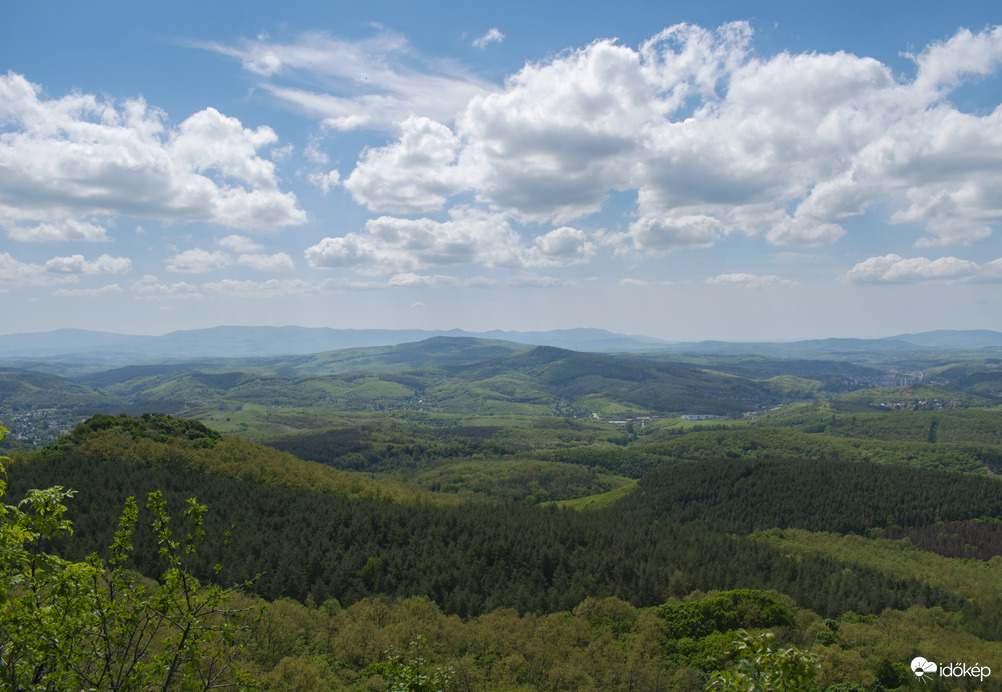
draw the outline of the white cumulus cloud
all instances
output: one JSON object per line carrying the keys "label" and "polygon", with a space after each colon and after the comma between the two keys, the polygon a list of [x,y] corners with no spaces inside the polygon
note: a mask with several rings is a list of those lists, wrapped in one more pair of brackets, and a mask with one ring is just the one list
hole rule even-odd
{"label": "white cumulus cloud", "polygon": [[233,234],[217,240],[217,244],[233,252],[242,253],[249,253],[258,251],[262,248],[261,244],[245,236]]}
{"label": "white cumulus cloud", "polygon": [[481,49],[486,48],[489,44],[502,42],[505,36],[498,28],[492,27],[483,35],[476,39],[472,43],[473,46]]}
{"label": "white cumulus cloud", "polygon": [[758,275],[746,273],[728,273],[715,276],[706,280],[705,283],[712,285],[730,285],[751,288],[766,288],[777,287],[788,288],[801,286],[799,282],[773,275]]}
{"label": "white cumulus cloud", "polygon": [[519,220],[563,225],[603,209],[612,191],[634,191],[636,221],[615,239],[623,246],[647,252],[711,246],[735,232],[760,237],[777,246],[813,247],[834,243],[846,234],[844,221],[876,208],[892,224],[919,224],[926,233],[915,241],[917,247],[969,244],[986,239],[1002,218],[1002,104],[984,113],[962,112],[948,100],[952,93],[972,80],[997,74],[1002,61],[1002,27],[961,32],[914,55],[916,77],[903,81],[879,60],[843,53],[756,55],[750,25],[739,21],[711,30],[687,24],[669,27],[635,49],[606,39],[526,65],[499,88],[481,90],[470,97],[458,117],[417,110],[400,122],[397,140],[364,152],[344,184],[360,204],[388,213],[418,213],[447,208],[457,195],[473,195],[484,207]]}
{"label": "white cumulus cloud", "polygon": [[4,252],[0,254],[0,285],[9,286],[42,285],[61,280],[66,281],[71,280],[75,277],[54,277],[46,271],[44,266],[32,263],[21,262],[13,257],[8,253]]}
{"label": "white cumulus cloud", "polygon": [[341,178],[340,174],[335,168],[325,173],[319,172],[315,172],[308,175],[309,182],[319,189],[326,196],[330,191],[341,184]]}
{"label": "white cumulus cloud", "polygon": [[984,265],[954,257],[945,257],[933,260],[923,257],[905,258],[896,254],[890,254],[883,256],[870,258],[857,264],[842,277],[844,281],[856,283],[909,283],[935,281],[960,281],[980,278],[989,279],[1002,278],[996,268],[1000,260]]}
{"label": "white cumulus cloud", "polygon": [[76,254],[71,256],[52,258],[45,263],[45,271],[53,273],[70,275],[81,274],[123,274],[131,271],[131,262],[130,258],[116,257],[104,254],[95,260],[87,261],[83,255]]}
{"label": "white cumulus cloud", "polygon": [[674,216],[668,213],[664,217],[648,214],[631,224],[629,234],[636,248],[645,251],[659,253],[681,248],[711,247],[721,236],[722,225],[718,219],[709,215],[694,215]]}
{"label": "white cumulus cloud", "polygon": [[305,251],[310,266],[332,268],[348,267],[362,271],[393,273],[403,273],[435,266],[444,266],[475,262],[494,267],[508,267],[521,265],[522,240],[503,217],[466,210],[453,210],[452,218],[444,223],[427,218],[411,219],[384,216],[365,222],[365,233],[350,233],[344,236],[325,238]]}
{"label": "white cumulus cloud", "polygon": [[48,222],[24,225],[7,224],[8,236],[13,240],[25,242],[70,241],[89,241],[94,242],[110,240],[106,233],[105,227],[91,222],[76,218],[65,218]]}
{"label": "white cumulus cloud", "polygon": [[285,271],[292,270],[294,266],[292,259],[287,253],[282,252],[269,255],[260,253],[255,253],[241,254],[237,259],[238,264],[260,271]]}
{"label": "white cumulus cloud", "polygon": [[439,274],[433,275],[421,275],[411,272],[393,275],[387,284],[391,287],[412,288],[452,288],[459,287],[463,284],[457,277]]}
{"label": "white cumulus cloud", "polygon": [[384,216],[366,222],[364,232],[325,238],[305,251],[309,265],[318,268],[349,268],[360,272],[408,274],[423,269],[473,263],[488,267],[514,269],[539,266],[563,266],[587,262],[595,252],[595,245],[582,230],[569,227],[560,227],[538,237],[530,245],[513,229],[505,216],[487,213],[477,208],[456,208],[450,211],[450,220],[442,222],[427,218],[412,219]]}
{"label": "white cumulus cloud", "polygon": [[58,289],[52,292],[54,296],[71,297],[95,298],[111,294],[123,293],[123,290],[120,285],[116,284],[111,284],[96,288],[64,289]]}
{"label": "white cumulus cloud", "polygon": [[198,299],[202,297],[195,285],[184,282],[177,282],[170,284],[160,282],[158,278],[152,275],[146,275],[141,279],[130,286],[130,293],[137,299]]}
{"label": "white cumulus cloud", "polygon": [[197,221],[250,230],[272,230],[306,221],[293,194],[279,189],[274,163],[257,155],[258,150],[278,141],[270,127],[246,128],[237,120],[208,107],[172,128],[166,114],[138,99],[117,103],[79,92],[51,100],[23,76],[9,72],[0,78],[0,124],[7,127],[0,135],[0,221],[11,237],[20,240],[106,240],[105,219],[122,215],[166,221]]}
{"label": "white cumulus cloud", "polygon": [[201,288],[208,292],[249,299],[288,297],[315,293],[319,290],[315,282],[297,279],[271,279],[264,281],[238,280],[225,279],[220,281],[202,284]]}
{"label": "white cumulus cloud", "polygon": [[372,210],[393,213],[422,213],[442,208],[448,198],[466,188],[467,175],[455,164],[459,140],[448,127],[424,117],[410,116],[400,125],[401,135],[397,142],[385,147],[366,150],[354,170],[343,183],[358,203],[367,205]]}
{"label": "white cumulus cloud", "polygon": [[197,248],[180,252],[173,258],[167,261],[167,270],[182,273],[204,273],[228,266],[233,263],[232,257],[224,252],[216,251],[209,251]]}
{"label": "white cumulus cloud", "polygon": [[548,232],[535,238],[534,245],[527,254],[526,264],[530,266],[562,265],[586,263],[595,253],[595,244],[589,240],[586,233],[580,229],[564,226]]}

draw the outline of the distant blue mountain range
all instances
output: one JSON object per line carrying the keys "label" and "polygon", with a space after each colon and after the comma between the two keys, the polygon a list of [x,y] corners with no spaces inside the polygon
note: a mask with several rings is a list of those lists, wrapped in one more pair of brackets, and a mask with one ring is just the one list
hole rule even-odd
{"label": "distant blue mountain range", "polygon": [[554,346],[573,350],[599,352],[629,352],[659,350],[669,346],[669,342],[646,336],[628,336],[597,329],[574,329],[537,332],[495,331],[475,333],[459,330],[419,330],[306,328],[294,326],[270,327],[221,326],[212,328],[176,331],[158,336],[129,335],[74,329],[62,329],[49,332],[0,335],[0,359],[105,356],[160,358],[189,358],[298,355],[350,348],[387,346],[420,341],[434,337],[467,337],[502,340],[525,344]]}
{"label": "distant blue mountain range", "polygon": [[855,353],[880,353],[922,350],[967,350],[1002,349],[1002,333],[988,330],[940,330],[875,339],[838,338],[789,342],[727,342],[721,341],[675,342],[644,336],[618,334],[604,330],[586,328],[529,332],[496,330],[485,332],[450,330],[335,329],[331,328],[222,326],[213,328],[177,331],[158,336],[129,335],[74,329],[64,329],[47,332],[0,335],[0,359],[170,359],[299,355],[350,348],[386,346],[419,341],[434,337],[468,337],[556,347],[585,352],[622,353],[660,353],[752,354],[782,357],[817,357],[850,356]]}

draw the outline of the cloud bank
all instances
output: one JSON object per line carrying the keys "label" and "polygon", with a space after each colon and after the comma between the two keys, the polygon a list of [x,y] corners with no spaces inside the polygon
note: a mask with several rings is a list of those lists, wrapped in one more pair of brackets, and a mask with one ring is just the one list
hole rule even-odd
{"label": "cloud bank", "polygon": [[992,281],[1002,281],[1002,258],[982,264],[953,257],[945,257],[934,260],[923,257],[918,257],[907,259],[896,254],[890,254],[884,256],[871,258],[857,264],[842,277],[844,281],[855,283],[908,283],[931,282]]}
{"label": "cloud bank", "polygon": [[365,151],[343,183],[357,202],[378,213],[421,214],[448,209],[458,195],[471,195],[485,208],[524,223],[563,225],[602,210],[614,190],[635,193],[634,221],[616,239],[623,248],[657,254],[680,248],[708,247],[737,232],[783,247],[816,247],[837,242],[846,232],[844,221],[880,206],[891,224],[917,224],[916,247],[966,245],[985,240],[1002,217],[1002,106],[985,113],[963,112],[948,99],[955,90],[972,79],[996,74],[1002,59],[1002,27],[975,33],[965,30],[912,56],[917,71],[912,81],[901,81],[880,61],[845,53],[756,56],[749,24],[737,21],[713,31],[686,24],[670,27],[634,49],[606,39],[525,66],[497,89],[476,94],[446,119],[418,109],[397,121],[397,138],[385,146]]}
{"label": "cloud bank", "polygon": [[246,128],[237,120],[208,107],[171,128],[166,114],[137,98],[119,104],[101,100],[91,94],[75,93],[56,99],[46,99],[38,86],[11,72],[0,78],[0,221],[11,238],[21,241],[107,240],[107,222],[115,216],[130,216],[173,222],[198,221],[253,231],[270,231],[306,221],[293,193],[280,191],[274,164],[256,152],[278,141],[270,127]]}
{"label": "cloud bank", "polygon": [[[779,248],[814,248],[840,242],[854,218],[867,214],[907,228],[917,249],[984,243],[1002,219],[1002,105],[966,111],[951,100],[961,88],[979,79],[997,77],[1002,60],[1002,27],[960,31],[913,54],[914,77],[902,78],[876,59],[842,53],[757,55],[750,24],[736,21],[712,30],[688,24],[672,25],[634,48],[607,38],[527,64],[500,84],[491,84],[449,61],[426,59],[400,35],[382,29],[365,41],[342,41],[314,31],[282,44],[263,36],[234,45],[199,43],[200,47],[235,58],[265,93],[337,130],[374,129],[390,138],[363,150],[343,172],[332,170],[322,135],[312,132],[302,156],[323,170],[300,175],[324,194],[343,190],[374,218],[303,243],[308,267],[384,277],[372,285],[444,286],[444,268],[473,264],[536,281],[527,269],[589,265],[600,251],[637,258],[713,247],[738,233]],[[0,76],[0,224],[11,239],[22,242],[107,241],[116,216],[207,223],[236,231],[216,241],[221,249],[191,248],[163,261],[167,271],[198,275],[227,268],[286,273],[296,266],[288,252],[268,253],[244,234],[302,225],[308,218],[293,193],[282,191],[275,161],[289,161],[293,151],[267,126],[252,128],[208,106],[177,124],[140,98],[116,102],[81,92],[53,99],[20,74]],[[994,280],[996,263],[888,255],[857,263],[842,280],[860,283]],[[39,282],[83,274],[96,263],[62,257],[53,267],[18,263],[6,255],[11,274]],[[708,278],[709,283],[760,287],[793,285],[778,276],[735,273]],[[136,288],[145,294],[186,294],[183,285],[143,280]],[[480,48],[504,39],[494,28],[473,42]],[[610,229],[595,219],[616,204]],[[218,284],[224,294],[240,284]]]}

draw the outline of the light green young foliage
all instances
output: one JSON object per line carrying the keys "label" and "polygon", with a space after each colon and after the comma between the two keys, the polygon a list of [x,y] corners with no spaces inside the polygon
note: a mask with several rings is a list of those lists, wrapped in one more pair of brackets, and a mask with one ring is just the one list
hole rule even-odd
{"label": "light green young foliage", "polygon": [[[202,690],[245,686],[246,681],[233,663],[243,647],[245,612],[225,607],[233,590],[202,586],[189,572],[188,563],[204,533],[201,528],[203,508],[191,499],[184,514],[194,528],[181,542],[173,539],[161,493],[151,493],[148,502],[161,557],[168,567],[154,587],[125,569],[138,514],[136,503],[129,498],[106,563],[94,555],[81,562],[68,561],[43,551],[47,541],[72,534],[71,523],[64,519],[65,501],[74,492],[55,487],[31,492],[16,506],[0,504],[0,688],[10,690]],[[0,498],[7,487],[2,478],[5,458],[0,458]]]}
{"label": "light green young foliage", "polygon": [[795,692],[810,689],[815,675],[819,668],[819,657],[815,654],[804,652],[794,647],[776,650],[771,647],[769,641],[774,635],[769,632],[753,635],[738,629],[739,640],[733,642],[727,651],[736,657],[735,663],[729,670],[715,672],[711,677],[707,690],[726,692]]}
{"label": "light green young foliage", "polygon": [[412,640],[406,653],[388,652],[385,659],[369,666],[362,674],[380,675],[384,679],[388,692],[441,692],[450,687],[455,672],[451,666],[442,666],[431,663],[428,659],[428,646],[426,638],[419,634]]}

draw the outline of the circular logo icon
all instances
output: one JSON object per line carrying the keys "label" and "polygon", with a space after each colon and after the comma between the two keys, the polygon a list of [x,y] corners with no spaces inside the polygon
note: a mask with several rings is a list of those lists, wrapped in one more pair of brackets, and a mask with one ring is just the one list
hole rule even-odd
{"label": "circular logo icon", "polygon": [[911,662],[910,666],[915,675],[920,678],[928,674],[937,672],[937,667],[936,663],[929,661],[922,657],[916,657]]}

